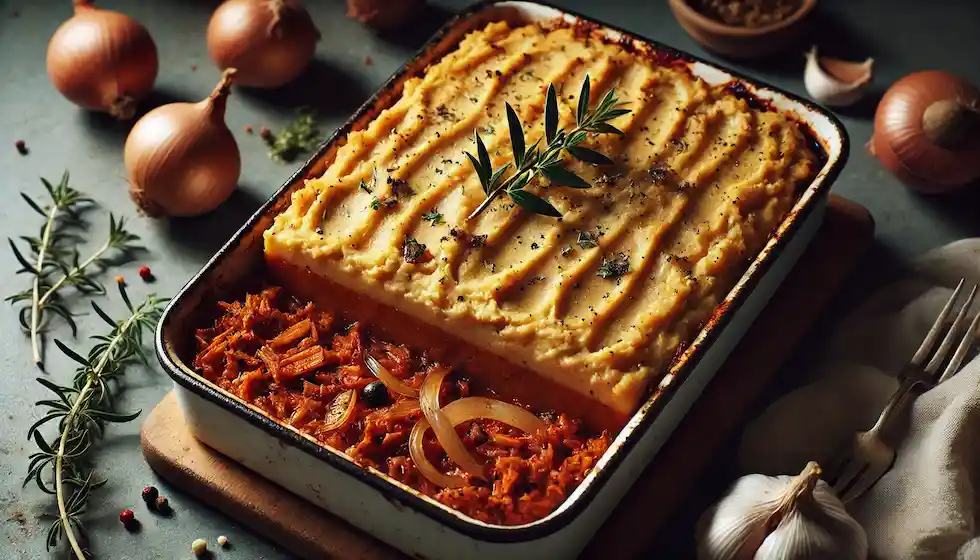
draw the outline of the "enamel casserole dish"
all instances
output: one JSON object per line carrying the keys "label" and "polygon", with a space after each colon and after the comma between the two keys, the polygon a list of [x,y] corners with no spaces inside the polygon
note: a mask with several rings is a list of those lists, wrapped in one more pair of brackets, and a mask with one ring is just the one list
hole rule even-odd
{"label": "enamel casserole dish", "polygon": [[[846,162],[849,142],[841,124],[828,112],[808,102],[673,49],[577,15],[535,2],[506,1],[480,3],[452,19],[343,126],[294,174],[172,300],[157,331],[156,348],[159,359],[172,378],[188,426],[197,439],[248,468],[408,554],[425,558],[567,558],[578,554],[657,453],[810,242],[822,222],[831,185]],[[545,517],[520,525],[498,525],[476,520],[382,473],[366,467],[299,430],[274,420],[262,409],[244,401],[208,380],[193,368],[195,329],[201,328],[203,313],[263,274],[266,256],[265,235],[287,211],[306,180],[324,176],[354,132],[364,130],[380,113],[396,105],[406,83],[454,51],[467,34],[501,21],[517,26],[528,24],[580,26],[629,51],[655,52],[680,65],[709,86],[723,86],[798,123],[820,155],[813,180],[799,190],[792,205],[744,272],[697,333],[673,358],[665,372],[647,391],[630,395],[641,403],[614,435],[606,452],[557,508]]]}

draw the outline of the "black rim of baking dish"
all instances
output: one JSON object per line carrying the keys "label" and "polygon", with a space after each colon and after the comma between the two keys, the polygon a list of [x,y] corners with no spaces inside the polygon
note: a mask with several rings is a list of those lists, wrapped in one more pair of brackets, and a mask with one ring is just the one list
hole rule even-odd
{"label": "black rim of baking dish", "polygon": [[[810,101],[710,61],[547,2],[483,0],[454,15],[340,127],[318,147],[316,151],[243,225],[233,236],[177,294],[168,306],[156,331],[155,346],[159,361],[176,383],[265,431],[376,489],[390,501],[406,505],[434,520],[468,537],[488,542],[515,543],[540,539],[556,532],[573,522],[590,503],[615,470],[644,435],[684,381],[772,265],[815,206],[839,175],[849,157],[849,138],[840,120],[829,111]],[[722,70],[738,81],[778,94],[803,106],[827,119],[840,139],[841,145],[837,161],[814,179],[820,181],[810,201],[783,219],[788,223],[768,252],[757,257],[757,266],[753,273],[712,317],[703,338],[691,346],[683,363],[674,371],[671,383],[657,394],[654,403],[642,405],[634,415],[644,413],[639,423],[612,452],[605,465],[598,469],[573,500],[541,520],[522,526],[485,525],[471,522],[460,512],[450,512],[357,465],[338,452],[305,438],[241,402],[224,394],[213,385],[186,373],[170,354],[164,334],[167,324],[188,293],[209,275],[242,240],[273,205],[309,172],[334,143],[348,134],[355,123],[375,107],[381,96],[393,88],[412,63],[422,57],[460,23],[489,8],[502,7],[512,3],[534,5],[551,9],[644,43],[687,62],[698,62]]]}

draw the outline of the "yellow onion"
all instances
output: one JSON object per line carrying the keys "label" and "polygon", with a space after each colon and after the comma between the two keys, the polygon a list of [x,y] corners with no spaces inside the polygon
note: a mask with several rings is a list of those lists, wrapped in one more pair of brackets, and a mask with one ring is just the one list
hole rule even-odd
{"label": "yellow onion", "polygon": [[381,381],[390,390],[401,395],[411,397],[418,397],[420,392],[409,386],[396,377],[375,359],[372,355],[366,354],[364,360],[366,366],[371,373]]}
{"label": "yellow onion", "polygon": [[94,8],[91,0],[74,0],[75,15],[57,28],[48,45],[46,66],[51,82],[68,100],[86,109],[108,112],[119,119],[129,119],[134,115],[136,103],[152,89],[158,70],[158,60],[156,47],[147,30],[132,18],[118,12]]}
{"label": "yellow onion", "polygon": [[899,80],[888,89],[877,107],[874,124],[874,134],[868,145],[871,152],[893,173],[912,188],[927,193],[940,193],[976,180],[980,177],[980,90],[960,77],[941,71],[925,71],[911,74]]}
{"label": "yellow onion", "polygon": [[518,406],[494,399],[483,397],[466,397],[453,402],[440,409],[438,404],[439,387],[449,370],[438,370],[429,374],[423,384],[419,401],[425,417],[414,426],[409,439],[410,456],[421,474],[430,481],[442,487],[457,488],[467,484],[467,478],[441,473],[425,456],[422,444],[425,432],[432,427],[437,439],[451,460],[470,475],[484,477],[483,468],[469,452],[455,430],[456,425],[479,418],[496,420],[532,434],[536,432],[544,433],[547,425],[532,413]]}
{"label": "yellow onion", "polygon": [[235,68],[239,71],[235,81],[239,85],[262,88],[271,88],[280,86],[295,79],[304,70],[313,54],[320,35],[308,13],[298,0],[227,0],[216,9],[210,20],[207,31],[208,54],[220,69]]}
{"label": "yellow onion", "polygon": [[156,108],[138,121],[127,138],[124,151],[125,164],[129,173],[130,195],[143,212],[152,217],[169,216],[193,216],[211,211],[227,199],[236,188],[241,166],[239,150],[233,135],[224,122],[226,103],[235,69],[225,70],[220,82],[208,98],[198,103],[173,103]]}

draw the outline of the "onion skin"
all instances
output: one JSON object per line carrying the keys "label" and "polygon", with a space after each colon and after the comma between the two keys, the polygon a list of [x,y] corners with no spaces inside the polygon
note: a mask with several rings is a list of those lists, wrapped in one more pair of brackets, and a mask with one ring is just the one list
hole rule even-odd
{"label": "onion skin", "polygon": [[[977,125],[976,111],[980,110],[980,91],[960,78],[942,71],[926,71],[911,74],[897,81],[885,94],[878,106],[875,117],[875,132],[869,144],[870,151],[887,168],[911,188],[927,194],[942,193],[980,178],[980,129]],[[955,141],[944,140],[943,133],[955,128],[936,121],[936,114],[950,115],[950,111],[934,111],[950,104],[963,108],[959,118],[964,119],[964,127],[973,127],[974,134],[967,132]]]}
{"label": "onion skin", "polygon": [[143,212],[152,217],[171,216],[185,217],[198,215],[211,211],[227,199],[236,188],[241,166],[240,154],[234,137],[224,122],[225,109],[234,69],[226,70],[221,82],[207,99],[197,103],[173,103],[154,109],[137,122],[127,138],[124,151],[124,158],[129,174],[131,196]]}
{"label": "onion skin", "polygon": [[118,12],[94,8],[90,0],[74,0],[75,15],[60,26],[49,41],[46,64],[49,78],[58,91],[74,104],[90,110],[108,112],[116,118],[127,120],[134,116],[136,103],[152,90],[158,70],[157,48],[147,30],[132,18]]}
{"label": "onion skin", "polygon": [[296,0],[228,0],[219,6],[212,16],[207,29],[207,43],[210,56],[219,69],[236,68],[238,72],[235,80],[238,85],[260,88],[274,88],[284,85],[299,76],[307,66],[314,53],[320,34],[304,7]]}

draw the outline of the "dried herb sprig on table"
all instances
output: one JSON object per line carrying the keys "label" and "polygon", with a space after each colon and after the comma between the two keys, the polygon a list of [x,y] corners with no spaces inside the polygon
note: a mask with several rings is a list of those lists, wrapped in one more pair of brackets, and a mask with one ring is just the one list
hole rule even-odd
{"label": "dried herb sprig on table", "polygon": [[[539,149],[540,139],[527,149],[520,119],[510,104],[506,103],[506,109],[514,161],[494,170],[489,154],[478,132],[475,135],[477,158],[465,151],[481,182],[486,198],[467,218],[472,219],[486,209],[498,195],[505,193],[518,205],[529,212],[559,218],[561,214],[549,201],[523,189],[538,175],[543,175],[553,183],[574,188],[589,188],[589,183],[562,165],[565,153],[584,162],[599,165],[611,164],[612,160],[598,152],[580,145],[590,134],[610,133],[620,135],[624,133],[608,122],[632,111],[622,108],[614,89],[610,89],[600,101],[594,111],[590,111],[590,79],[587,74],[580,91],[576,115],[576,127],[570,131],[558,130],[559,117],[556,91],[553,84],[548,86],[545,109],[545,139],[547,144],[543,152]],[[512,167],[515,172],[505,179],[504,174]]]}
{"label": "dried herb sprig on table", "polygon": [[301,153],[312,152],[323,140],[315,112],[310,109],[301,109],[298,113],[297,120],[279,133],[267,133],[262,136],[269,147],[269,155],[274,161],[290,162],[296,159]]}
{"label": "dried herb sprig on table", "polygon": [[[122,374],[125,366],[139,359],[146,361],[143,351],[143,334],[155,328],[166,300],[151,295],[138,306],[133,306],[124,286],[119,284],[120,294],[130,315],[124,320],[115,321],[93,301],[92,306],[96,313],[112,327],[108,334],[92,336],[96,343],[86,357],[78,354],[56,339],[55,344],[79,366],[70,385],[58,385],[44,378],[37,378],[38,382],[54,393],[55,398],[39,401],[37,405],[46,408],[44,416],[29,428],[28,437],[36,442],[39,450],[31,455],[25,485],[34,480],[41,490],[56,497],[57,513],[47,535],[47,548],[55,546],[62,536],[66,537],[74,555],[81,559],[86,559],[85,530],[81,520],[91,493],[105,484],[105,480],[97,478],[91,465],[91,453],[94,443],[103,436],[106,423],[122,423],[134,420],[141,412],[119,413],[114,411],[113,392],[110,381]],[[40,428],[56,419],[58,427],[56,439],[49,441],[41,435]]]}
{"label": "dried herb sprig on table", "polygon": [[106,255],[112,251],[121,258],[140,248],[135,244],[140,238],[125,229],[125,220],[116,218],[110,213],[110,226],[106,241],[84,260],[73,247],[81,240],[73,228],[85,227],[80,214],[86,207],[94,204],[93,200],[69,186],[69,175],[66,171],[58,185],[53,185],[45,179],[41,179],[50,197],[50,202],[43,206],[24,193],[20,194],[31,208],[46,219],[38,237],[22,236],[22,240],[29,246],[31,259],[27,258],[12,239],[8,239],[11,248],[22,268],[16,272],[33,275],[32,287],[4,298],[12,303],[26,302],[30,304],[21,309],[19,317],[23,328],[30,333],[35,364],[42,368],[41,336],[46,311],[59,316],[69,324],[74,335],[77,331],[73,313],[59,293],[62,288],[71,286],[83,293],[104,294],[106,289],[94,277],[93,270],[101,270],[113,263]]}

